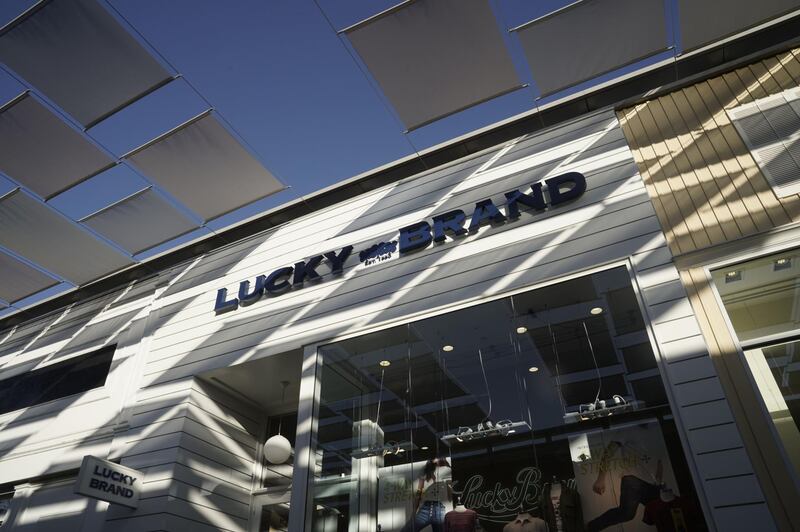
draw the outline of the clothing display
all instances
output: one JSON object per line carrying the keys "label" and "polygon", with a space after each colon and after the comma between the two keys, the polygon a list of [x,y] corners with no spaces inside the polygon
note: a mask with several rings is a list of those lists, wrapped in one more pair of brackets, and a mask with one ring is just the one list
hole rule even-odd
{"label": "clothing display", "polygon": [[432,479],[422,479],[421,491],[422,489],[421,500],[423,501],[448,502],[450,499],[450,485],[452,481],[452,471],[450,467],[437,465],[435,468]]}
{"label": "clothing display", "polygon": [[430,525],[433,532],[443,532],[444,528],[445,508],[444,504],[439,502],[429,500],[421,503],[413,518],[406,523],[400,532],[417,532]]}
{"label": "clothing display", "polygon": [[445,503],[451,500],[452,470],[446,458],[436,458],[426,462],[422,475],[418,478],[417,494],[418,506],[414,515],[402,528],[400,532],[416,532],[429,525],[434,532],[441,532],[443,529],[445,513]]}
{"label": "clothing display", "polygon": [[444,526],[444,532],[473,532],[476,530],[478,522],[478,517],[476,512],[466,508],[461,509],[458,508],[449,512],[445,515]]}
{"label": "clothing display", "polygon": [[635,516],[640,504],[646,507],[649,503],[660,500],[660,491],[659,487],[632,475],[627,475],[622,477],[620,485],[619,505],[607,511],[587,524],[588,532],[598,532],[613,525],[631,521]]}
{"label": "clothing display", "polygon": [[544,520],[533,516],[528,512],[517,515],[515,519],[504,526],[503,532],[548,532],[548,527]]}
{"label": "clothing display", "polygon": [[649,525],[655,526],[658,532],[693,532],[697,530],[705,530],[705,526],[701,525],[700,512],[696,504],[690,499],[678,496],[666,502],[661,497],[646,504],[643,522]]}
{"label": "clothing display", "polygon": [[[577,490],[574,481],[544,484],[539,500],[539,504],[542,511],[542,515],[551,532],[583,532],[584,528],[583,513],[581,503],[581,497]],[[558,497],[555,496],[556,492],[555,485],[558,484]]]}
{"label": "clothing display", "polygon": [[560,481],[552,484],[550,492],[550,500],[553,508],[555,520],[555,532],[563,532],[563,522],[561,516],[560,509],[561,485]]}

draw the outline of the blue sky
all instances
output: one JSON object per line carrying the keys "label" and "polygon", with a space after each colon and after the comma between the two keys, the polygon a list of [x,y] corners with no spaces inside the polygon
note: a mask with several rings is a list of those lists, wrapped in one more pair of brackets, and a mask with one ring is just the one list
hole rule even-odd
{"label": "blue sky", "polygon": [[[372,80],[365,75],[346,39],[337,35],[331,26],[341,29],[394,5],[395,0],[236,0],[108,0],[110,4],[149,48],[183,76],[90,129],[89,135],[118,156],[213,106],[265,165],[291,188],[208,224],[211,229],[218,228],[452,138],[528,110],[536,106],[535,84],[515,36],[503,31],[521,80],[532,85],[406,134]],[[53,206],[76,219],[142,188],[148,182],[124,165],[95,177],[49,201]],[[491,0],[500,27],[514,27],[570,3],[566,0]],[[0,4],[0,26],[37,2],[33,0],[3,0]],[[22,91],[24,87],[0,70],[0,105]],[[0,178],[0,193],[11,185]],[[209,232],[203,228],[182,240]],[[168,246],[163,246],[144,254],[141,259]]]}

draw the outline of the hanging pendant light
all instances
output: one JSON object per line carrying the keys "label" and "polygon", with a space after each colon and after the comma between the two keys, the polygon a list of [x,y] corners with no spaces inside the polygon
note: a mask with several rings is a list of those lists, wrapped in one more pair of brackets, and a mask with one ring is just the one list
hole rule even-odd
{"label": "hanging pendant light", "polygon": [[[268,462],[275,465],[285,463],[291,455],[292,451],[291,444],[288,439],[281,434],[282,423],[282,419],[279,417],[279,425],[278,434],[271,437],[264,443],[264,455]],[[284,402],[286,389],[290,381],[281,381],[283,388],[281,405]]]}

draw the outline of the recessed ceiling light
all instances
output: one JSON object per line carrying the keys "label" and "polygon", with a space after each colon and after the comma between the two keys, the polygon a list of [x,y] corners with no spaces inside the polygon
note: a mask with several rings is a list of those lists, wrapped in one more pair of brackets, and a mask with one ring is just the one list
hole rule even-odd
{"label": "recessed ceiling light", "polygon": [[424,450],[428,450],[430,448],[427,446],[421,446],[421,448],[420,449],[424,451]]}
{"label": "recessed ceiling light", "polygon": [[791,262],[791,258],[780,258],[774,261],[773,270],[778,271],[791,268],[792,264]]}
{"label": "recessed ceiling light", "polygon": [[442,350],[446,352],[450,352],[454,350],[454,348],[453,346],[448,344],[449,345],[444,345],[442,348]]}
{"label": "recessed ceiling light", "polygon": [[734,270],[736,271],[732,271],[726,272],[725,277],[725,282],[727,283],[739,281],[742,279],[742,271],[740,270]]}
{"label": "recessed ceiling light", "polygon": [[534,373],[538,372],[539,370],[539,368],[535,366],[531,366],[528,370],[529,372]]}
{"label": "recessed ceiling light", "polygon": [[391,362],[388,360],[381,360],[378,364],[382,367],[387,367],[391,365]]}
{"label": "recessed ceiling light", "polygon": [[603,308],[599,307],[592,307],[594,308],[590,309],[590,314],[593,315],[599,315],[603,313]]}
{"label": "recessed ceiling light", "polygon": [[516,332],[519,334],[523,334],[527,332],[527,327],[523,326],[521,326],[516,328]]}

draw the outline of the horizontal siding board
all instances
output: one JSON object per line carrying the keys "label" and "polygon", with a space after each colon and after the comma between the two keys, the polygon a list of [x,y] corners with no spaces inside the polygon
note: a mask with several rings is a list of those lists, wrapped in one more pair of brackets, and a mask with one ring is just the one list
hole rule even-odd
{"label": "horizontal siding board", "polygon": [[693,337],[701,334],[700,328],[694,315],[690,315],[679,319],[656,324],[654,326],[654,331],[657,339],[660,343],[664,344],[689,337]]}
{"label": "horizontal siding board", "polygon": [[733,417],[729,407],[724,399],[718,399],[708,402],[684,406],[681,410],[681,414],[684,424],[687,429],[693,429],[733,422]]}
{"label": "horizontal siding board", "polygon": [[709,491],[709,501],[714,507],[740,505],[745,505],[764,502],[763,496],[757,480],[753,474],[710,480],[707,483],[711,489]]}
{"label": "horizontal siding board", "polygon": [[685,318],[694,316],[692,308],[687,299],[679,299],[649,306],[649,314],[653,323],[660,324],[667,322],[671,322]]}
{"label": "horizontal siding board", "polygon": [[725,398],[725,395],[717,377],[713,376],[702,379],[676,385],[674,388],[676,400],[682,406],[716,400]]}
{"label": "horizontal siding board", "polygon": [[654,249],[634,254],[632,257],[633,264],[638,274],[644,273],[649,269],[672,264],[672,255],[668,247],[664,245]]}
{"label": "horizontal siding board", "polygon": [[711,377],[716,377],[716,372],[712,362],[706,355],[702,355],[695,358],[680,360],[668,364],[667,371],[673,384],[677,385],[685,383],[697,381]]}
{"label": "horizontal siding board", "polygon": [[212,490],[202,488],[186,483],[176,476],[170,478],[155,480],[148,479],[143,486],[142,500],[167,496],[173,497],[182,503],[186,503],[196,506],[208,508],[225,514],[234,518],[246,521],[249,516],[249,494],[245,501],[233,499]]}
{"label": "horizontal siding board", "polygon": [[672,281],[664,283],[646,288],[642,290],[643,297],[646,303],[651,306],[660,304],[685,298],[687,295],[686,291],[681,281]]}
{"label": "horizontal siding board", "polygon": [[131,417],[130,430],[145,428],[151,424],[180,419],[187,419],[203,426],[208,430],[218,433],[224,433],[238,442],[247,446],[253,446],[253,437],[248,430],[256,430],[258,425],[254,422],[243,425],[233,416],[222,417],[212,413],[188,401],[176,405],[172,404],[153,410],[147,410]]}
{"label": "horizontal siding board", "polygon": [[732,423],[700,428],[688,431],[688,438],[695,453],[705,454],[742,447],[742,443],[736,426]]}
{"label": "horizontal siding board", "polygon": [[[230,515],[213,508],[206,506],[196,505],[174,496],[166,495],[164,496],[140,499],[135,518],[151,515],[165,514],[181,518],[186,521],[179,521],[181,528],[167,528],[167,530],[210,530],[240,532],[246,531],[247,521]],[[108,520],[112,522],[116,530],[117,519],[126,519],[130,517],[130,511],[114,511]]]}
{"label": "horizontal siding board", "polygon": [[129,429],[127,436],[128,443],[134,442],[140,439],[150,438],[183,432],[215,446],[223,448],[228,452],[242,458],[250,458],[255,449],[255,442],[253,438],[230,428],[226,431],[222,431],[217,427],[212,427],[200,423],[185,415],[172,419],[152,422],[148,424]]}
{"label": "horizontal siding board", "polygon": [[197,487],[205,491],[212,492],[241,504],[249,505],[251,497],[251,492],[249,488],[245,488],[231,483],[227,480],[216,477],[205,472],[190,468],[180,463],[173,463],[150,468],[147,472],[148,482],[165,480],[174,478],[185,484]]}
{"label": "horizontal siding board", "polygon": [[706,453],[697,457],[698,470],[704,479],[708,479],[751,474],[753,471],[747,453],[743,447],[733,449],[729,449],[717,452]]}
{"label": "horizontal siding board", "polygon": [[641,271],[637,271],[637,281],[640,287],[644,289],[681,279],[674,265],[668,264],[658,268],[651,268],[643,272]]}
{"label": "horizontal siding board", "polygon": [[165,466],[172,467],[179,458],[180,452],[180,448],[175,446],[156,450],[149,450],[145,452],[135,454],[131,453],[118,457],[113,455],[109,458],[119,458],[121,465],[146,472],[150,468],[157,468]]}
{"label": "horizontal siding board", "polygon": [[734,506],[716,509],[715,516],[718,530],[728,532],[750,532],[754,531],[765,532],[772,532],[777,531],[775,524],[770,511],[765,503],[756,504],[741,506]]}
{"label": "horizontal siding board", "polygon": [[171,433],[138,439],[131,439],[126,442],[126,446],[138,453],[156,451],[176,446],[209,460],[247,475],[251,474],[252,461],[243,455],[235,454],[228,449],[221,447],[219,442],[211,442],[201,438],[195,437],[188,433],[179,431]]}

